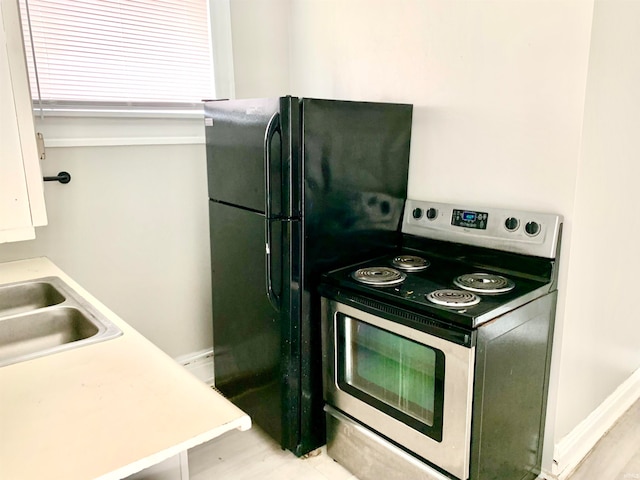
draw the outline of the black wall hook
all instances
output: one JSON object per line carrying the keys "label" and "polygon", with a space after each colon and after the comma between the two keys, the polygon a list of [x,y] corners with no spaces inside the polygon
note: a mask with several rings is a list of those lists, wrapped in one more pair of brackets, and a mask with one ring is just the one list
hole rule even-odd
{"label": "black wall hook", "polygon": [[63,184],[68,184],[71,180],[71,176],[68,172],[62,171],[63,172],[59,172],[57,176],[47,176],[43,177],[44,182],[45,181],[58,181]]}

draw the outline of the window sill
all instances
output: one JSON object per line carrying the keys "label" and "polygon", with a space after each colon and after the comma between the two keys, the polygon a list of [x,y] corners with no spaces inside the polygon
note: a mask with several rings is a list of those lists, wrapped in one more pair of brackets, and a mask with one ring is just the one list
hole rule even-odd
{"label": "window sill", "polygon": [[59,106],[51,107],[34,105],[34,116],[42,120],[48,117],[58,117],[111,118],[202,118],[203,114],[203,105],[196,105],[180,107],[140,107],[128,108],[124,106],[105,106],[95,105],[83,107],[84,106]]}
{"label": "window sill", "polygon": [[136,146],[153,145],[184,145],[205,144],[205,138],[203,114],[198,114],[193,113],[188,116],[161,116],[156,113],[152,116],[144,117],[138,115],[132,116],[120,115],[116,116],[110,115],[67,115],[38,117],[35,122],[37,131],[43,134],[46,148],[89,147]]}

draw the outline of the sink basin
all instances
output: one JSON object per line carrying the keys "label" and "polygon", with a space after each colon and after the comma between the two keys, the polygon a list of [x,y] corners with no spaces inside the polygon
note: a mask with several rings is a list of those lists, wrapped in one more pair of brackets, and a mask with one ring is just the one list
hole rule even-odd
{"label": "sink basin", "polygon": [[58,304],[64,302],[65,298],[52,284],[38,281],[39,282],[29,282],[4,286],[0,286],[0,316],[12,315],[41,308]]}
{"label": "sink basin", "polygon": [[81,297],[58,277],[48,277],[32,281],[0,286],[0,366],[7,365],[44,356],[114,338],[122,334],[120,329]]}

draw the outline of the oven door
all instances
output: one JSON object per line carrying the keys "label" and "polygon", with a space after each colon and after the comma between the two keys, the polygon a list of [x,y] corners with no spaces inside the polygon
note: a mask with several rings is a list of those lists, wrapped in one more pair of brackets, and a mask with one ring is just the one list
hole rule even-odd
{"label": "oven door", "polygon": [[436,466],[463,480],[468,478],[469,468],[474,347],[466,347],[323,297],[323,334],[325,402]]}

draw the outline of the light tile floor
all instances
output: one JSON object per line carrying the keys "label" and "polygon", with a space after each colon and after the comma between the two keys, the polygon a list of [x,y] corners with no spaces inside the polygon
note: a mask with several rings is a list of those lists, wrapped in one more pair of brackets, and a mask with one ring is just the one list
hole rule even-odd
{"label": "light tile floor", "polygon": [[[328,456],[324,447],[315,451],[312,455],[300,459],[288,451],[284,451],[260,429],[254,426],[247,432],[233,431],[202,445],[189,450],[190,480],[359,480]],[[567,480],[640,480],[640,401],[638,401],[629,410],[601,440],[576,470]]]}
{"label": "light tile floor", "polygon": [[303,458],[298,458],[290,452],[285,451],[261,430],[255,426],[246,432],[233,431],[200,446],[190,449],[188,453],[190,480],[357,480],[357,478],[331,459],[327,454],[324,446]]}
{"label": "light tile floor", "polygon": [[640,399],[623,415],[609,432],[602,437],[596,446],[573,473],[566,480],[640,480]]}

